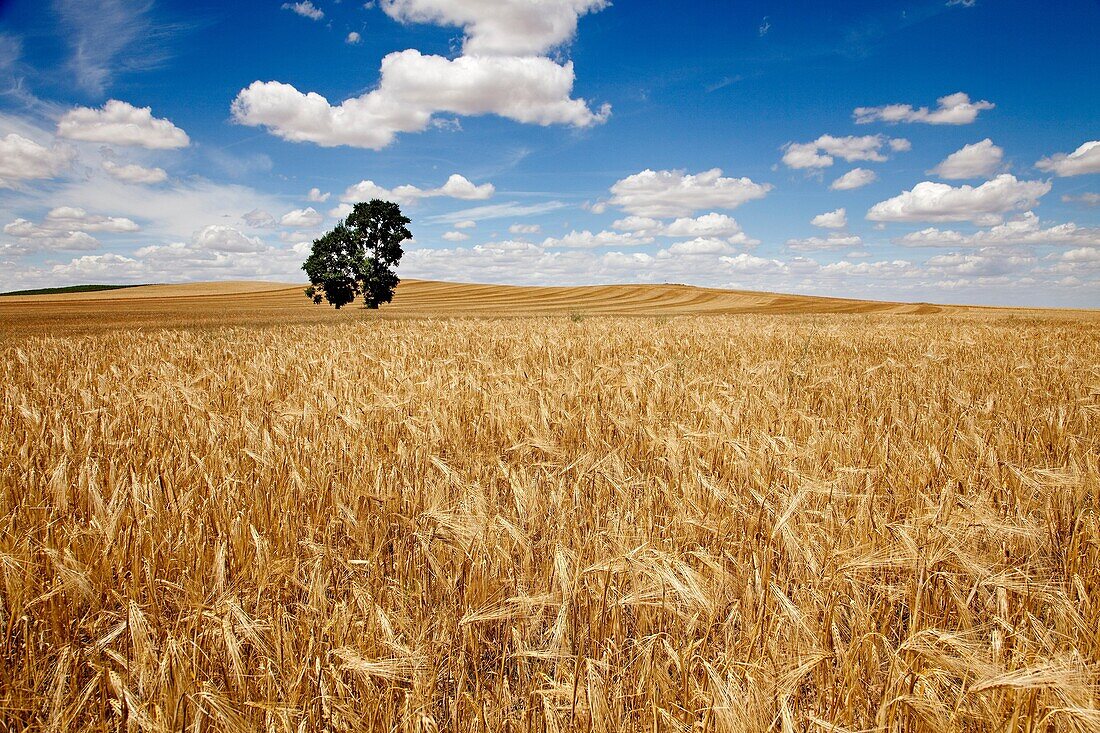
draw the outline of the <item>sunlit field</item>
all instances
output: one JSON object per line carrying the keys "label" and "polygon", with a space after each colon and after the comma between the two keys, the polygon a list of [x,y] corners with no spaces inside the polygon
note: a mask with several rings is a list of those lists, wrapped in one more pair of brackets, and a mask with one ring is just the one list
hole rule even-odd
{"label": "sunlit field", "polygon": [[745,295],[635,287],[633,293],[477,290],[461,295],[427,282],[379,313],[313,307],[294,289],[280,297],[209,300],[210,293],[106,295],[0,304],[0,730],[265,731],[1079,731],[1100,729],[1100,324],[1091,314],[973,310]]}

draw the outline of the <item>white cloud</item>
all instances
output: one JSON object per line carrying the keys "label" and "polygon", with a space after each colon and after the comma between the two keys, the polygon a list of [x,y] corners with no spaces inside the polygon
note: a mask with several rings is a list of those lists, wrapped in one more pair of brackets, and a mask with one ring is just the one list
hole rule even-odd
{"label": "white cloud", "polygon": [[932,273],[942,276],[955,277],[989,277],[1017,273],[1034,265],[1036,261],[1034,257],[1003,253],[1003,252],[981,250],[973,253],[950,253],[931,257],[925,264]]}
{"label": "white cloud", "polygon": [[1024,210],[1036,206],[1039,199],[1051,190],[1051,182],[1035,181],[1019,181],[1011,174],[1003,174],[976,187],[965,185],[958,187],[927,181],[919,183],[911,190],[874,205],[867,214],[868,220],[902,222],[925,221],[970,221],[978,225],[991,225],[1000,223],[1003,214],[1015,210]]}
{"label": "white cloud", "polygon": [[386,14],[401,22],[414,22],[463,27],[466,31],[462,52],[471,55],[512,55],[521,56],[542,54],[571,40],[576,33],[578,16],[601,10],[609,4],[607,0],[490,0],[382,0],[381,7]]}
{"label": "white cloud", "polygon": [[275,219],[269,212],[259,209],[254,209],[241,216],[242,221],[250,228],[259,228],[263,229],[274,228],[277,224]]}
{"label": "white cloud", "polygon": [[124,216],[143,222],[143,230],[151,240],[176,241],[188,239],[194,231],[208,225],[241,221],[241,213],[255,210],[270,211],[285,208],[285,203],[276,197],[263,194],[245,186],[215,183],[198,177],[192,177],[160,186],[143,188],[137,196],[132,186],[101,174],[87,179],[70,180],[56,190],[38,196],[46,202],[59,201],[91,211],[110,211],[117,216]]}
{"label": "white cloud", "polygon": [[57,175],[70,164],[74,154],[72,150],[64,146],[47,147],[18,134],[12,133],[0,139],[0,188],[10,188],[19,182],[25,180],[51,178]]}
{"label": "white cloud", "polygon": [[1064,252],[1060,257],[1061,260],[1066,262],[1089,263],[1100,263],[1100,247],[1082,247]]}
{"label": "white cloud", "polygon": [[453,223],[453,227],[456,229],[468,229],[477,227],[477,222],[472,220],[466,219],[468,220],[463,220]]}
{"label": "white cloud", "polygon": [[823,213],[816,216],[811,220],[811,225],[823,228],[836,229],[844,228],[847,224],[846,209],[842,207],[830,212]]}
{"label": "white cloud", "polygon": [[469,235],[458,231],[449,231],[442,234],[442,239],[449,242],[458,242],[470,239]]}
{"label": "white cloud", "polygon": [[1061,200],[1066,203],[1079,203],[1088,206],[1096,206],[1100,205],[1100,193],[1091,192],[1088,192],[1077,195],[1072,195],[1066,194],[1061,197]]}
{"label": "white cloud", "polygon": [[1029,210],[1019,217],[987,230],[966,234],[951,230],[942,230],[931,227],[894,239],[894,243],[916,247],[978,247],[1028,245],[1100,245],[1100,228],[1080,227],[1073,223],[1062,224],[1043,229],[1037,216]]}
{"label": "white cloud", "polygon": [[857,276],[880,277],[884,278],[905,277],[920,273],[911,262],[904,260],[881,261],[854,263],[844,260],[840,261],[822,266],[820,272],[825,275]]}
{"label": "white cloud", "polygon": [[753,245],[760,244],[758,240],[748,238],[743,232],[738,222],[728,215],[712,212],[696,217],[680,217],[671,222],[667,222],[648,217],[636,216],[628,216],[613,222],[612,227],[617,230],[631,232],[639,235],[652,236],[695,238],[725,238],[729,244]]}
{"label": "white cloud", "polygon": [[540,232],[541,228],[539,224],[521,224],[517,223],[509,226],[509,233],[516,235],[527,234],[536,234]]}
{"label": "white cloud", "polygon": [[631,215],[617,220],[612,223],[612,228],[622,231],[637,232],[644,232],[649,234],[663,232],[666,225],[662,221],[650,217],[636,216]]}
{"label": "white cloud", "polygon": [[[223,225],[210,225],[200,230],[194,234],[192,241],[195,248],[219,252],[251,253],[264,251],[268,248],[260,238],[247,236],[235,228]],[[155,246],[151,248],[147,247],[137,251],[139,255],[160,250]]]}
{"label": "white cloud", "polygon": [[44,226],[54,229],[105,232],[131,232],[138,231],[139,227],[134,221],[123,217],[113,217],[91,214],[78,207],[62,206],[49,210],[44,220]]}
{"label": "white cloud", "polygon": [[283,4],[282,9],[290,10],[295,13],[303,17],[316,21],[323,19],[325,13],[313,4],[310,0],[302,0],[299,2],[290,3],[288,2]]}
{"label": "white cloud", "polygon": [[568,205],[560,201],[553,200],[535,204],[521,204],[517,202],[511,202],[479,206],[446,213],[430,217],[425,221],[433,223],[475,222],[486,220],[502,218],[519,218],[538,215],[564,208]]}
{"label": "white cloud", "polygon": [[122,217],[113,217],[91,214],[78,207],[62,206],[51,209],[40,223],[36,224],[24,218],[18,218],[3,227],[3,231],[7,235],[23,241],[17,248],[20,254],[30,254],[36,251],[49,250],[67,251],[97,249],[100,243],[86,232],[121,233],[137,232],[139,228],[135,221]]}
{"label": "white cloud", "polygon": [[20,239],[21,243],[13,248],[15,254],[22,255],[32,254],[39,251],[76,251],[97,249],[100,245],[99,241],[85,232],[79,231],[55,231],[36,227],[28,221],[22,219],[18,219],[5,226],[5,232]]}
{"label": "white cloud", "polygon": [[341,197],[341,202],[350,203],[379,199],[391,201],[400,204],[408,204],[424,198],[437,197],[446,197],[464,200],[482,200],[490,198],[495,193],[495,187],[490,183],[476,185],[460,174],[452,174],[442,186],[431,189],[423,189],[410,185],[402,185],[391,189],[387,189],[369,180],[362,181],[348,188]]}
{"label": "white cloud", "polygon": [[322,193],[319,188],[314,187],[310,189],[307,195],[307,201],[318,203],[323,203],[327,201],[331,194],[327,192]]}
{"label": "white cloud", "polygon": [[293,210],[283,215],[280,220],[280,225],[291,228],[300,229],[304,229],[316,227],[322,223],[324,218],[321,214],[311,207]]}
{"label": "white cloud", "polygon": [[685,217],[677,218],[666,227],[661,233],[666,236],[673,237],[733,237],[742,233],[740,225],[735,219],[723,214],[712,212],[695,218]]}
{"label": "white cloud", "polygon": [[1070,154],[1060,153],[1041,159],[1035,164],[1038,169],[1052,172],[1061,177],[1072,176],[1100,172],[1100,141],[1087,141]]}
{"label": "white cloud", "polygon": [[977,178],[987,178],[995,173],[1002,163],[1004,149],[994,144],[987,138],[979,142],[966,145],[959,150],[951,154],[936,167],[927,172],[949,180]]}
{"label": "white cloud", "polygon": [[352,205],[348,203],[342,203],[337,206],[329,210],[328,215],[334,219],[343,219],[352,213],[353,209]]}
{"label": "white cloud", "polygon": [[758,184],[746,177],[738,178],[722,177],[721,169],[715,168],[698,174],[691,175],[679,170],[645,170],[618,181],[612,185],[610,203],[638,216],[651,217],[666,217],[689,216],[697,210],[708,208],[733,209],[748,201],[764,197],[773,187],[769,184]]}
{"label": "white cloud", "polygon": [[189,146],[190,140],[186,133],[167,119],[153,118],[150,107],[138,108],[126,102],[111,99],[100,109],[78,107],[66,113],[59,121],[57,131],[59,136],[80,141],[99,142],[124,146],[139,146],[152,149],[173,149]]}
{"label": "white cloud", "polygon": [[604,231],[594,233],[588,230],[582,231],[573,231],[559,238],[548,237],[542,243],[541,247],[548,248],[591,249],[595,248],[615,246],[634,246],[652,243],[652,237],[631,233]]}
{"label": "white cloud", "polygon": [[941,97],[937,100],[938,106],[935,110],[930,110],[926,107],[915,108],[907,104],[893,104],[876,107],[859,107],[855,109],[853,115],[857,124],[867,124],[875,121],[958,125],[969,124],[975,121],[980,111],[992,109],[996,106],[985,100],[972,102],[967,94],[959,92]]}
{"label": "white cloud", "polygon": [[345,39],[345,43],[351,45],[355,45],[361,43],[361,34],[355,31],[353,31],[348,33]]}
{"label": "white cloud", "polygon": [[48,249],[92,249],[98,246],[98,242],[84,232],[127,233],[138,231],[139,227],[134,221],[121,217],[111,217],[89,214],[84,209],[65,206],[51,209],[40,224],[36,224],[26,219],[19,218],[4,226],[3,233],[16,238],[34,241],[35,246]]}
{"label": "white cloud", "polygon": [[838,233],[834,232],[823,238],[818,236],[800,239],[790,239],[786,242],[786,246],[789,250],[806,252],[839,249],[843,249],[862,246],[862,239],[857,235]]}
{"label": "white cloud", "polygon": [[745,253],[741,253],[734,256],[721,257],[720,262],[731,272],[743,275],[750,274],[786,273],[790,270],[787,264],[776,259],[764,258]]}
{"label": "white cloud", "polygon": [[853,136],[837,137],[830,135],[822,135],[816,140],[806,143],[788,143],[783,147],[784,153],[782,160],[790,168],[798,169],[830,167],[834,162],[834,156],[849,162],[862,160],[880,162],[887,160],[881,149],[886,145],[895,152],[907,151],[911,146],[908,140],[900,139],[891,139],[883,135]]}
{"label": "white cloud", "polygon": [[672,255],[691,256],[732,254],[735,250],[725,241],[711,237],[700,237],[689,240],[678,242],[671,245],[664,251]]}
{"label": "white cloud", "polygon": [[411,49],[389,54],[382,59],[380,83],[374,90],[333,107],[324,96],[311,92],[305,95],[286,83],[256,81],[239,93],[232,105],[233,118],[243,125],[267,127],[272,133],[284,139],[297,142],[309,141],[327,147],[342,145],[378,149],[391,145],[397,133],[424,131],[438,112],[472,116],[493,114],[523,123],[544,125],[559,124],[584,127],[604,122],[610,113],[608,105],[593,113],[585,100],[571,98],[574,76],[572,61],[559,65],[547,58],[463,56],[453,59],[429,55]]}
{"label": "white cloud", "polygon": [[134,164],[119,164],[106,159],[102,164],[103,169],[115,179],[128,183],[150,185],[167,181],[167,174],[164,169],[157,167],[149,168]]}
{"label": "white cloud", "polygon": [[857,167],[839,177],[832,182],[829,189],[836,190],[853,190],[867,185],[877,180],[877,174],[871,170]]}

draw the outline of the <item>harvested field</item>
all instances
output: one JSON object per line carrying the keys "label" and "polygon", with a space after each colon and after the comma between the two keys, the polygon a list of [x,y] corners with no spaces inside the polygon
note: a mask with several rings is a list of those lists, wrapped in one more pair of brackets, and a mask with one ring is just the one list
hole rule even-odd
{"label": "harvested field", "polygon": [[823,313],[888,313],[931,314],[946,308],[927,304],[908,304],[711,289],[679,285],[632,285],[573,287],[524,287],[404,280],[393,303],[377,311],[367,311],[357,304],[338,311],[314,304],[303,296],[303,285],[250,281],[142,286],[120,290],[45,296],[13,296],[0,299],[0,333],[66,333],[112,330],[122,328],[208,327],[234,324],[251,326],[299,323],[340,323],[374,318],[441,317],[502,317],[612,315],[666,316],[696,314],[770,313],[775,314]]}
{"label": "harvested field", "polygon": [[380,314],[314,307],[295,288],[262,284],[230,296],[174,286],[0,301],[0,729],[193,731],[740,731],[1072,731],[1100,729],[1100,326],[1093,314],[926,307],[655,286],[522,289],[409,282]]}

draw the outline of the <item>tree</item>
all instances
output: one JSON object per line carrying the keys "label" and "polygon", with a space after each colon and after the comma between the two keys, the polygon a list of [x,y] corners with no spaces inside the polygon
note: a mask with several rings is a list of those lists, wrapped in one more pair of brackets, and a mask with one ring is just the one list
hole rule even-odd
{"label": "tree", "polygon": [[404,216],[396,203],[375,199],[367,203],[357,203],[350,214],[330,231],[314,241],[311,254],[303,265],[311,284],[304,293],[317,304],[326,300],[337,309],[352,302],[362,293],[366,307],[376,309],[381,303],[390,303],[399,280],[394,270],[403,255],[402,242],[413,237],[407,227],[411,220]]}

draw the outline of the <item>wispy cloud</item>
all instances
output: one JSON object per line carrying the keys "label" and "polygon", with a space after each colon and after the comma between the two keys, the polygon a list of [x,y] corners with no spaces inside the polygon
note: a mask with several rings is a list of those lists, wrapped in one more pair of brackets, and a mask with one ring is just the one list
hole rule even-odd
{"label": "wispy cloud", "polygon": [[70,47],[69,68],[78,87],[91,94],[102,96],[119,73],[158,68],[171,57],[166,44],[167,37],[180,27],[155,22],[153,0],[55,0],[54,6],[58,15],[63,34]]}
{"label": "wispy cloud", "polygon": [[512,202],[474,207],[438,215],[425,219],[430,223],[451,223],[459,221],[478,221],[501,218],[531,216],[564,208],[568,205],[560,201],[549,201],[544,203],[532,204],[522,204],[518,202]]}

